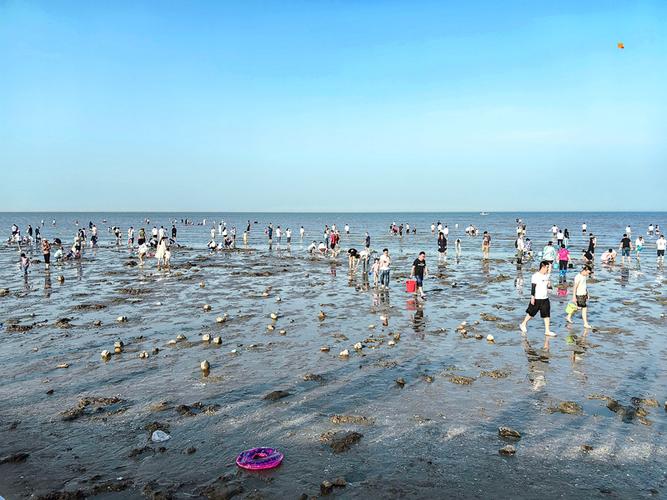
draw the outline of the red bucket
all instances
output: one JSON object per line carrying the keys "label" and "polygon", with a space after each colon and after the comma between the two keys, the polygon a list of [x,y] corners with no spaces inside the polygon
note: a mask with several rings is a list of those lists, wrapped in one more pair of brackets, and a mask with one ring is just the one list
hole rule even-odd
{"label": "red bucket", "polygon": [[414,293],[416,292],[417,284],[416,280],[410,279],[406,281],[406,292],[409,293]]}

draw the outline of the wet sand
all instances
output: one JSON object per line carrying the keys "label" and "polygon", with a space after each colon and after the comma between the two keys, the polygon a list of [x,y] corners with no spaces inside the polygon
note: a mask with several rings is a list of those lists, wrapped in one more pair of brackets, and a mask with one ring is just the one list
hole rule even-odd
{"label": "wet sand", "polygon": [[[170,272],[156,272],[152,258],[144,268],[128,265],[127,250],[107,247],[87,252],[81,265],[53,266],[49,278],[37,264],[25,287],[15,268],[16,250],[1,246],[2,285],[11,291],[0,299],[1,334],[0,437],[0,494],[7,498],[147,497],[152,498],[291,498],[327,494],[349,498],[405,497],[514,498],[658,498],[667,495],[666,459],[667,399],[664,274],[654,265],[598,268],[589,283],[591,332],[585,333],[578,315],[572,328],[564,327],[565,297],[552,296],[553,328],[558,334],[546,351],[540,318],[531,321],[527,338],[517,330],[527,303],[534,264],[517,271],[510,250],[483,263],[477,250],[440,266],[430,257],[431,278],[424,283],[429,299],[420,306],[403,289],[414,252],[395,249],[391,291],[382,294],[367,288],[360,270],[350,276],[343,253],[337,262],[306,257],[298,244],[268,253],[265,246],[211,255],[200,249],[175,249]],[[234,462],[239,451],[256,446],[274,446],[286,454],[281,467],[261,473],[238,470]],[[172,437],[164,443],[151,443],[151,431],[160,427]],[[116,340],[124,343],[124,351],[103,362],[99,353],[113,350]],[[519,431],[520,439],[499,436],[501,425]],[[203,334],[222,337],[220,345],[201,341]],[[498,453],[506,444],[516,447],[514,456]],[[203,359],[211,363],[208,377],[199,368]],[[344,477],[339,486],[321,485]],[[187,339],[170,344],[180,333]],[[517,276],[527,283],[517,288]]]}

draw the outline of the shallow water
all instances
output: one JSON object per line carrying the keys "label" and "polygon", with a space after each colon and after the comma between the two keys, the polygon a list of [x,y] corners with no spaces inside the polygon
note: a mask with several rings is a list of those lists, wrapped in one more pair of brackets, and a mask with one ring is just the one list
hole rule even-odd
{"label": "shallow water", "polygon": [[[225,214],[224,219],[241,233],[248,218],[254,222],[248,250],[208,255],[209,227],[177,225],[182,248],[173,251],[171,272],[156,270],[152,259],[142,268],[127,266],[129,251],[112,244],[106,225],[139,226],[145,216],[164,226],[182,214],[0,214],[0,227],[45,221],[44,236],[71,240],[74,219],[97,222],[103,242],[97,251],[88,250],[79,264],[54,265],[49,274],[36,263],[25,283],[17,268],[17,247],[0,246],[0,287],[12,291],[0,300],[1,317],[0,458],[23,452],[30,454],[24,462],[0,464],[0,495],[12,499],[65,491],[125,498],[166,495],[182,498],[235,494],[257,498],[290,498],[318,495],[321,481],[344,477],[348,486],[333,489],[333,497],[459,497],[466,498],[609,497],[658,498],[666,495],[667,411],[664,269],[656,265],[653,239],[649,239],[641,263],[598,268],[589,283],[589,320],[596,329],[584,333],[579,315],[568,329],[563,318],[567,298],[552,294],[553,328],[558,334],[546,348],[540,318],[531,321],[527,338],[517,330],[528,300],[533,262],[518,270],[513,260],[514,219],[522,216],[537,250],[549,237],[552,222],[571,229],[573,254],[586,245],[578,227],[585,220],[603,248],[617,243],[627,223],[644,232],[649,222],[664,226],[665,214],[628,214],[291,214]],[[352,235],[342,237],[342,248],[363,247],[363,232],[369,229],[376,249],[388,246],[394,259],[391,291],[380,293],[368,287],[360,271],[350,275],[344,253],[335,261],[307,257],[305,245],[319,236],[324,223],[352,226]],[[238,470],[233,462],[241,449],[272,445],[285,453],[285,462],[272,472],[252,473]],[[404,282],[417,250],[426,249],[431,276],[426,282],[427,302],[418,305],[404,290]],[[438,265],[429,225],[439,219],[450,226],[450,239],[463,239],[463,255]],[[319,437],[328,430],[354,430],[364,436],[346,452],[336,453]],[[268,249],[262,230],[269,221],[294,230],[293,244]],[[465,238],[462,227],[470,223],[493,234],[491,260],[481,261],[480,238]],[[79,418],[63,421],[63,415],[83,398],[115,396],[121,400],[108,406],[89,405]],[[401,238],[386,234],[391,221],[415,223],[419,233]],[[643,408],[645,416],[622,415],[607,408],[607,400],[589,398],[601,393],[629,409]],[[170,441],[151,444],[147,423],[169,424]],[[333,424],[331,415],[361,415],[374,419],[371,425]],[[126,349],[105,363],[99,355],[119,339]],[[217,406],[185,416],[176,407],[197,402]],[[498,436],[499,425],[517,429],[523,437],[514,443]],[[565,400],[580,404],[581,415],[552,411]],[[261,398],[277,389],[291,395],[273,402]],[[200,341],[203,333],[222,336],[221,346]],[[497,450],[509,443],[517,447],[516,456],[504,457]],[[633,398],[657,398],[658,407],[631,403]],[[189,219],[220,220],[221,214],[188,214]],[[204,377],[198,365],[205,359],[211,363],[210,375]],[[142,360],[137,353],[158,347],[160,352]],[[452,383],[452,376],[470,377],[468,386]],[[72,318],[69,329],[55,326],[59,318]],[[469,322],[467,337],[456,331],[462,320]],[[304,381],[307,372],[323,376],[323,381]],[[307,232],[304,244],[299,241],[298,227],[303,224]],[[495,343],[475,339],[475,334],[495,336]],[[102,309],[80,310],[80,304],[100,304]],[[395,332],[401,335],[394,348],[387,344]],[[498,321],[483,321],[481,312],[496,316]],[[181,333],[188,341],[167,345]],[[342,349],[350,349],[349,360],[337,356]],[[484,375],[500,369],[504,379]],[[220,325],[214,319],[226,313],[228,320]],[[359,353],[352,348],[357,341],[366,345]],[[19,333],[13,324],[33,326]],[[404,378],[403,389],[394,380]]]}

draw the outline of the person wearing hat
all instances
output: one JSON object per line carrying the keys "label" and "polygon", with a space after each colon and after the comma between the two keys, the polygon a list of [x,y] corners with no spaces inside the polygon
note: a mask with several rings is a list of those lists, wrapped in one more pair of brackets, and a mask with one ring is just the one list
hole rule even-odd
{"label": "person wearing hat", "polygon": [[580,309],[584,323],[584,328],[589,329],[591,328],[587,319],[587,302],[588,298],[587,285],[587,279],[592,272],[592,268],[586,264],[575,278],[572,290],[572,301],[577,307],[576,309],[572,308],[566,316],[566,321],[570,324],[572,324],[572,316],[576,311]]}

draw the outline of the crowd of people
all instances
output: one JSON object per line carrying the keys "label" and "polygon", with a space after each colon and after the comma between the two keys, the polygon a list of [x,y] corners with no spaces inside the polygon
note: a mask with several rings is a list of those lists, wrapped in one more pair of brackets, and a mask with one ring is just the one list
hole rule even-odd
{"label": "crowd of people", "polygon": [[[525,317],[519,327],[525,334],[529,321],[539,313],[544,321],[545,335],[551,337],[549,291],[552,287],[552,274],[557,266],[559,287],[567,288],[569,270],[574,269],[577,259],[573,256],[572,240],[569,230],[552,224],[551,237],[539,252],[527,236],[527,225],[520,219],[516,219],[515,257],[517,266],[521,266],[539,257],[538,270],[531,276],[531,296]],[[40,250],[47,273],[52,264],[81,259],[87,248],[94,250],[99,246],[99,235],[97,227],[91,220],[85,228],[75,221],[76,230],[70,246],[57,237],[50,241],[42,236],[43,221],[34,228],[28,224],[23,235],[16,224],[12,225],[8,243],[17,245],[20,253],[19,268],[26,278],[32,265],[30,255]],[[170,231],[163,226],[153,225],[148,234],[143,226],[135,233],[133,225],[126,229],[126,247],[139,258],[139,265],[143,266],[147,258],[156,258],[157,269],[169,269],[172,246],[177,245],[177,221],[173,221]],[[363,236],[363,249],[347,248],[348,266],[351,274],[360,269],[363,276],[372,280],[372,286],[382,291],[389,291],[392,262],[389,248],[384,248],[379,254],[371,248],[371,236],[367,230]],[[587,244],[581,251],[580,266],[572,284],[572,298],[565,318],[569,324],[575,314],[580,310],[585,328],[589,328],[587,309],[587,279],[593,272],[596,262],[597,236],[588,230],[588,223],[581,224],[581,232]],[[641,234],[632,240],[632,229],[628,224],[616,250],[611,246],[600,255],[599,262],[605,266],[614,266],[620,253],[620,265],[628,264],[633,257],[639,262],[648,242]],[[349,237],[352,231],[348,223],[341,230],[334,224],[324,226],[321,240],[314,239],[305,249],[311,257],[336,259],[341,251],[341,235]],[[228,229],[224,221],[210,224],[210,239],[208,245],[210,252],[236,249],[237,230],[235,225]],[[420,300],[425,300],[424,282],[428,275],[425,251],[420,251],[410,267],[410,280],[414,282],[414,294]],[[436,235],[436,249],[439,263],[446,262],[450,235],[449,225],[439,222],[431,224],[431,234]],[[279,246],[285,241],[288,246],[292,244],[293,230],[269,223],[264,230],[270,248],[275,244]],[[646,234],[655,241],[657,263],[663,264],[667,242],[658,225],[650,224]],[[416,225],[391,222],[389,226],[389,235],[400,237],[416,233]],[[483,231],[481,241],[481,258],[487,261],[490,257],[492,237],[489,231]],[[107,229],[115,246],[122,247],[122,228],[110,225]],[[463,229],[466,236],[475,238],[480,232],[472,224]],[[242,236],[244,246],[248,245],[251,223],[249,219]],[[461,256],[461,238],[455,238],[454,245],[457,259]],[[301,244],[305,237],[305,226],[300,226],[298,232]],[[190,219],[181,219],[182,225],[195,225]],[[197,225],[209,227],[205,219]],[[150,226],[150,220],[145,218],[144,223]],[[57,227],[54,219],[51,226]]]}

